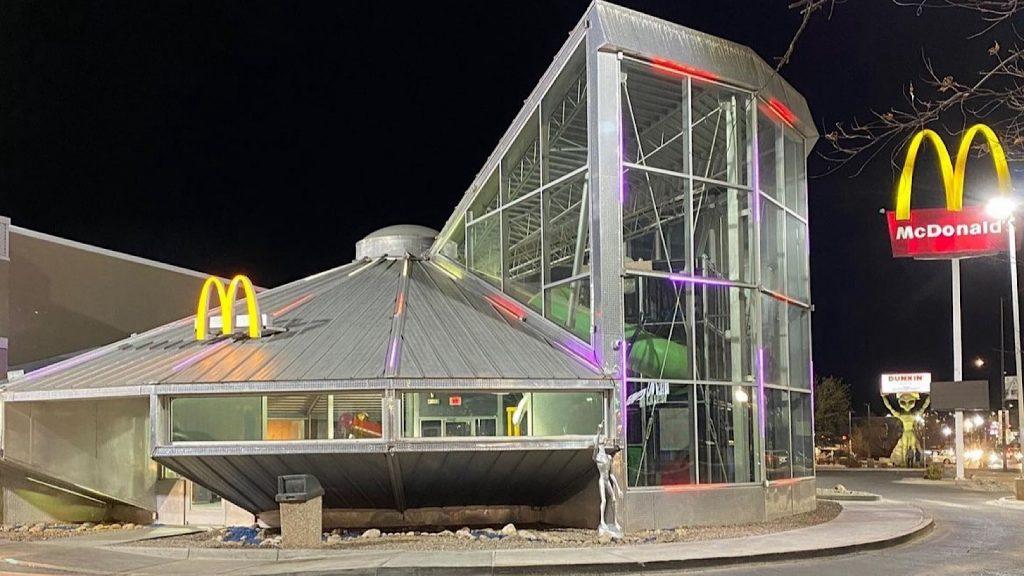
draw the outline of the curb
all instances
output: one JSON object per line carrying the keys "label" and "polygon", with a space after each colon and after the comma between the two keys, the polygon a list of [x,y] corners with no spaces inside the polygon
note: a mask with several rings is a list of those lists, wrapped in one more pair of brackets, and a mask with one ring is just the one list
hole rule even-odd
{"label": "curb", "polygon": [[[394,559],[369,562],[361,566],[341,566],[307,570],[298,567],[289,574],[323,575],[332,574],[370,574],[385,576],[438,574],[458,576],[488,574],[563,574],[567,572],[586,574],[621,574],[656,571],[677,571],[696,568],[724,567],[737,565],[829,557],[886,548],[903,544],[927,534],[934,528],[934,521],[924,516],[917,525],[903,534],[871,541],[832,547],[736,556],[718,556],[702,558],[687,558],[640,561],[617,552],[615,548],[594,549],[610,559],[606,561],[588,561],[577,563],[542,562],[539,558],[530,563],[494,565],[495,556],[492,552],[488,563],[470,561],[461,565],[381,565]],[[283,561],[296,560],[314,561],[347,560],[351,562],[351,551],[338,550],[324,551],[307,551],[303,554],[298,551],[263,550],[258,559]],[[203,549],[197,553],[192,549],[187,549],[187,558],[224,559],[239,559],[240,554],[254,550],[235,550]],[[165,554],[169,549],[123,545],[110,548],[118,551],[156,556]],[[396,552],[395,559],[402,553]]]}
{"label": "curb", "polygon": [[850,493],[846,494],[834,493],[829,494],[817,494],[816,498],[820,500],[839,501],[870,502],[879,501],[882,499],[879,495],[867,493]]}

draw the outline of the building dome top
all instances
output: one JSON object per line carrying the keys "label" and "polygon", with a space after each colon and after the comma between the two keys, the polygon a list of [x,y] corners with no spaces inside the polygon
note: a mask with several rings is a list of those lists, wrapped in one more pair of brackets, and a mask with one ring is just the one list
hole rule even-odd
{"label": "building dome top", "polygon": [[424,226],[408,224],[386,226],[367,235],[356,244],[356,259],[388,257],[402,257],[409,253],[415,256],[421,256],[429,249],[438,233],[436,230]]}

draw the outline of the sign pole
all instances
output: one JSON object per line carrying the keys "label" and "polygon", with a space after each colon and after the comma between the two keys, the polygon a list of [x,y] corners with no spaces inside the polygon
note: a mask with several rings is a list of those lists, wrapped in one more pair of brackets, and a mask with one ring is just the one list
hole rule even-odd
{"label": "sign pole", "polygon": [[[962,361],[962,331],[960,285],[960,259],[951,259],[952,277],[952,301],[953,337],[953,373],[955,382],[961,382],[963,378]],[[964,442],[964,419],[962,410],[956,410],[955,415],[955,442],[956,464],[956,477],[959,481],[964,479],[964,461],[965,457]]]}
{"label": "sign pole", "polygon": [[[1018,429],[1018,442],[1021,442],[1024,430],[1024,411],[1021,407],[1021,400],[1024,396],[1022,389],[1024,385],[1024,378],[1022,378],[1022,353],[1021,346],[1020,313],[1018,286],[1014,219],[1012,215],[1007,222],[1010,263],[1011,289],[1014,337],[1014,355],[1015,361],[1019,428]],[[1022,466],[1022,478],[1024,478],[1024,466]]]}

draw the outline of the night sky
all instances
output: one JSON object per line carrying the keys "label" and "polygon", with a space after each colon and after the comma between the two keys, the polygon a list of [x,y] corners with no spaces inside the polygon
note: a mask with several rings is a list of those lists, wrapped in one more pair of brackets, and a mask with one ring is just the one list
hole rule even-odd
{"label": "night sky", "polygon": [[[0,8],[0,212],[21,226],[91,244],[221,275],[246,272],[259,284],[272,286],[352,260],[357,239],[387,224],[414,223],[440,228],[586,7],[587,2],[389,2],[122,2],[85,3],[4,1]],[[863,167],[865,157],[832,173],[817,153],[830,150],[823,139],[810,159],[811,258],[815,372],[842,376],[852,385],[858,409],[873,398],[876,411],[879,372],[926,369],[942,380],[951,378],[949,263],[892,260],[881,209],[891,207],[896,174],[888,148]],[[921,86],[925,56],[942,72],[966,79],[986,63],[993,35],[968,40],[984,24],[952,9],[925,12],[878,0],[840,4],[830,21],[820,17],[811,24],[783,75],[806,97],[822,133],[835,123],[902,103],[908,81]],[[783,53],[800,19],[783,0],[677,0],[621,4],[748,45],[770,61]],[[992,257],[964,264],[965,377],[997,377],[1000,297],[1009,292],[1006,260]],[[942,204],[932,159],[919,161],[914,206]],[[978,161],[978,180],[967,196],[983,197],[989,167]],[[979,372],[968,360],[985,357],[989,366]],[[951,118],[947,128],[957,130],[961,119]]]}

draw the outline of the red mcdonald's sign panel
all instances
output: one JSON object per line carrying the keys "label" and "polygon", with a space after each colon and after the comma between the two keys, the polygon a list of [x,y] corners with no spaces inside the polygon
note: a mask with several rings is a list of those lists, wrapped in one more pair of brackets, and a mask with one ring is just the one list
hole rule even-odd
{"label": "red mcdonald's sign panel", "polygon": [[1006,229],[1002,221],[989,217],[983,208],[978,206],[965,206],[960,212],[953,212],[943,209],[916,209],[911,211],[909,219],[897,221],[895,211],[886,212],[893,256],[917,258],[947,258],[977,256],[999,252],[1007,249]]}

